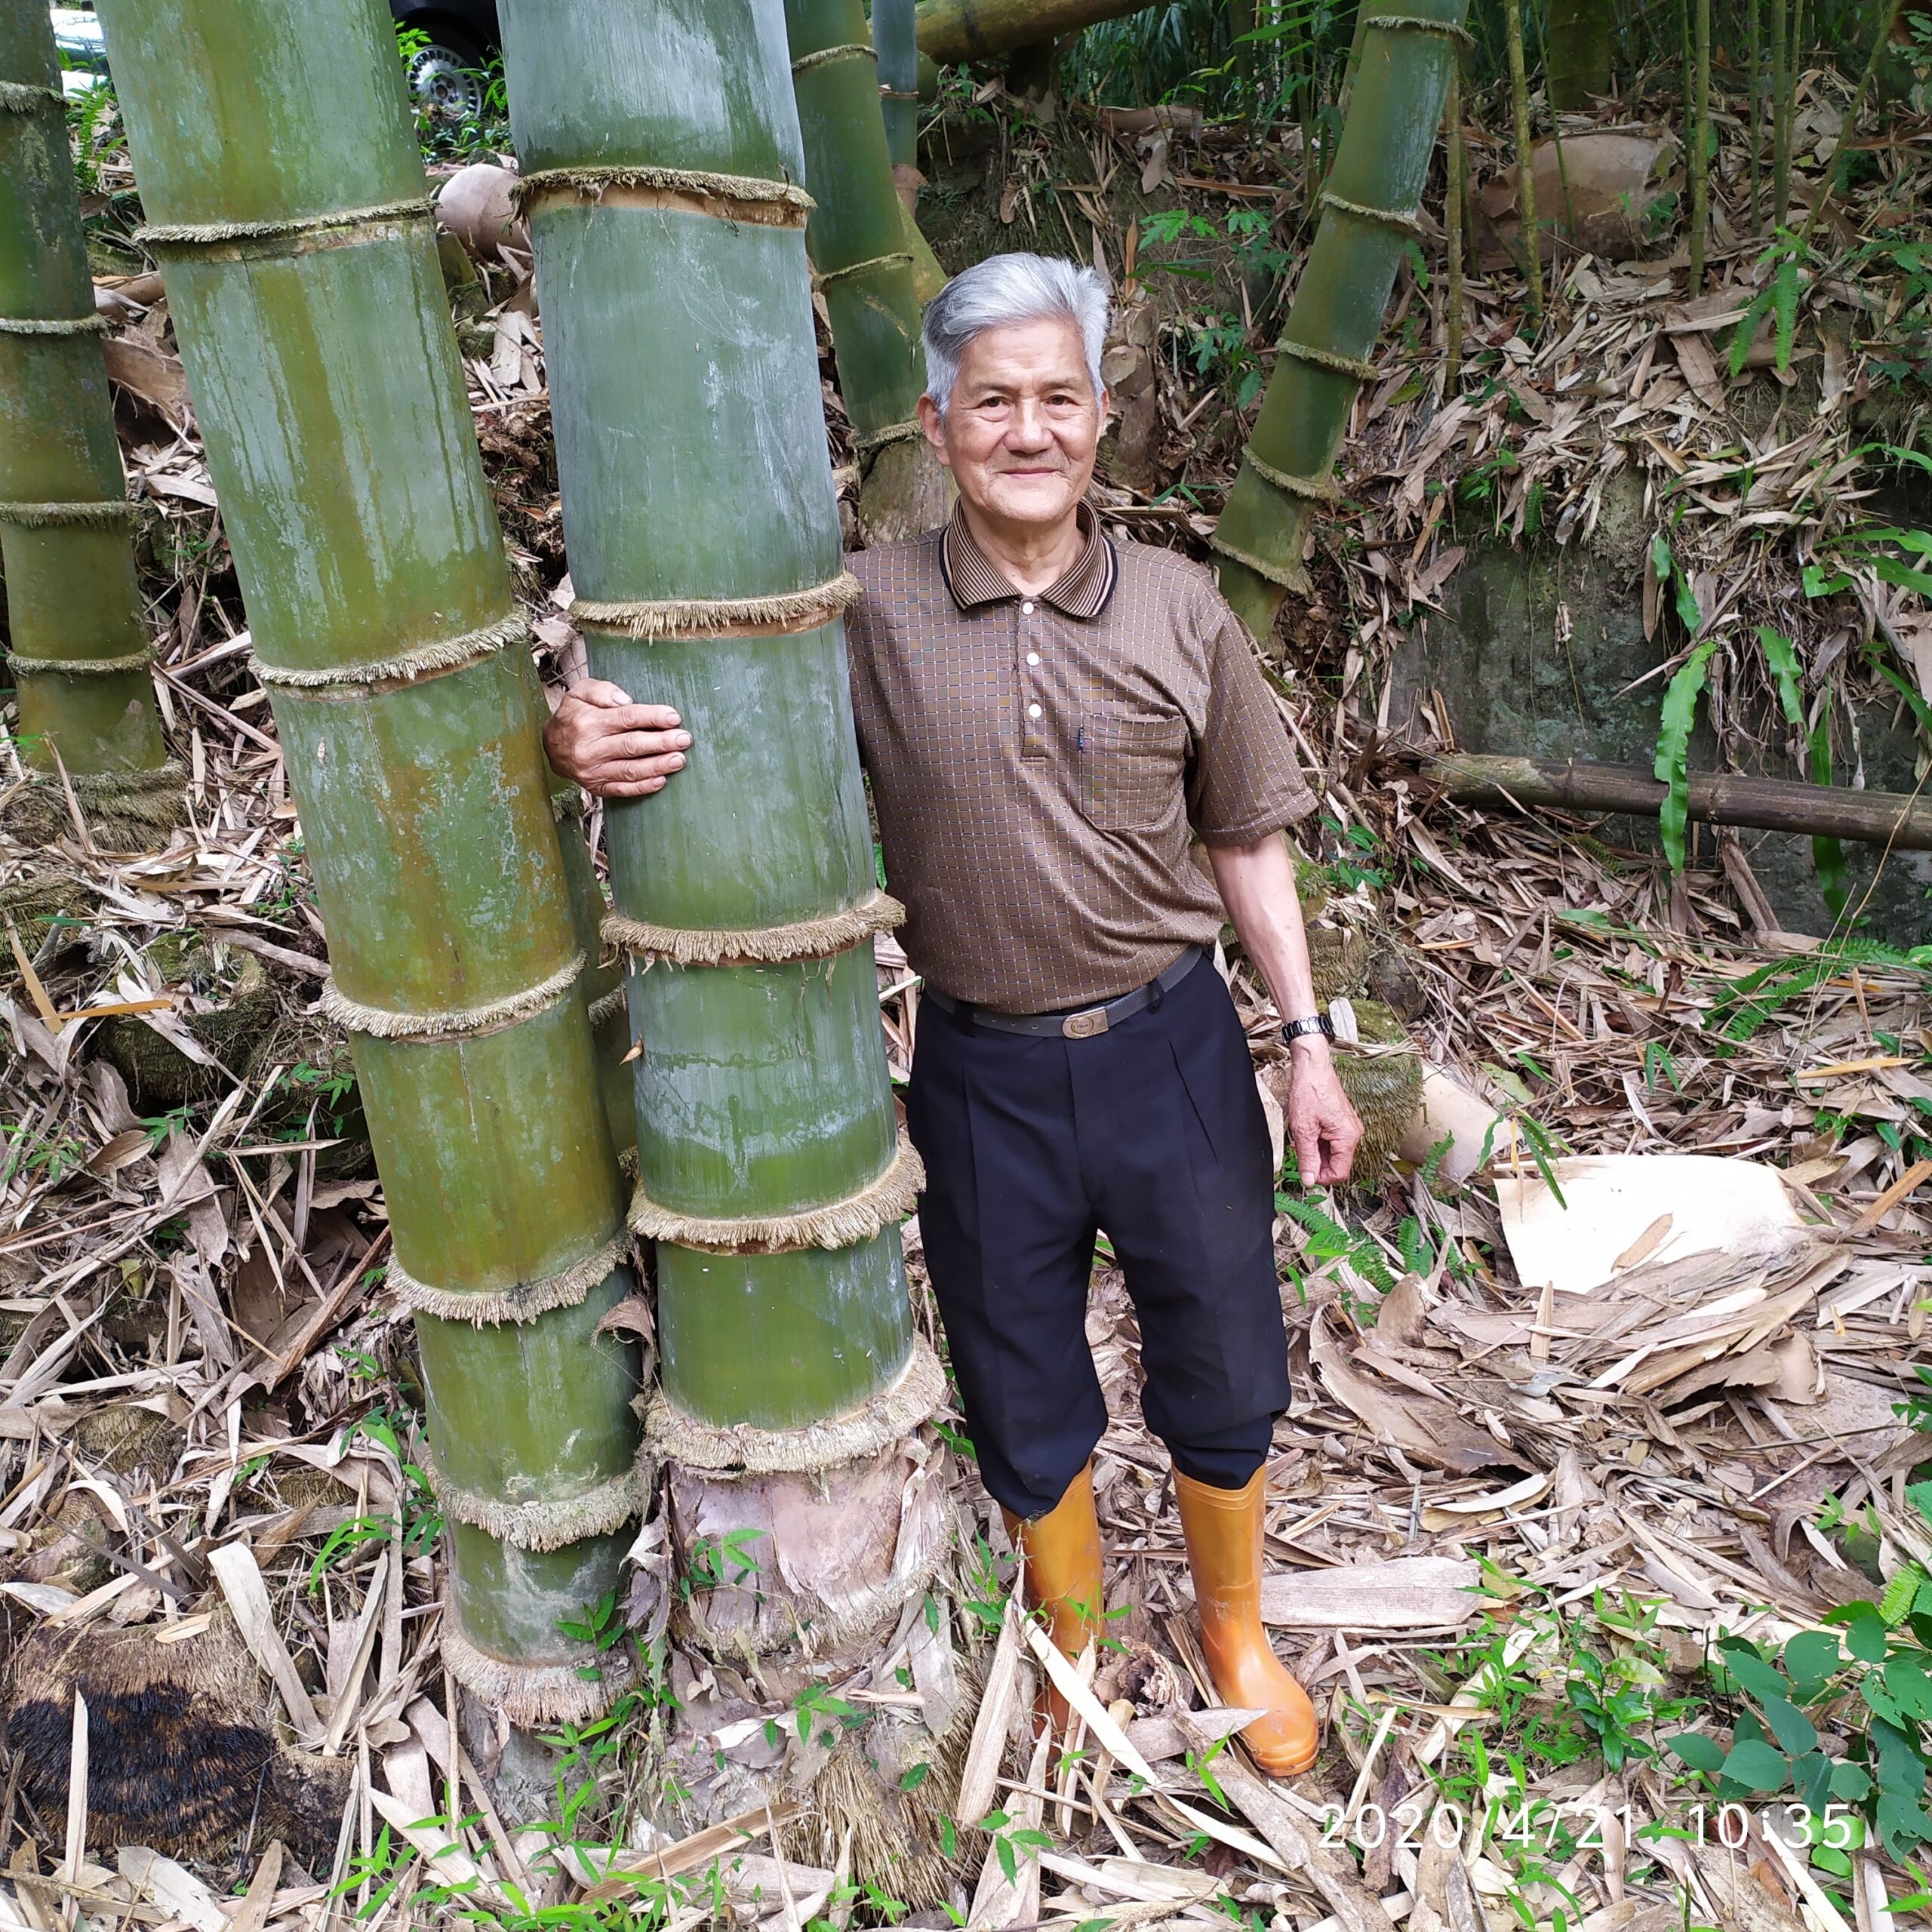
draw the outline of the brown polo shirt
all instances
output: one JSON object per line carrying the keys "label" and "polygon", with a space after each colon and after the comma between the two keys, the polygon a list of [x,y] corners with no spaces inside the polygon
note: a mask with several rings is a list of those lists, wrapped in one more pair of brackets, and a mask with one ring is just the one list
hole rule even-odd
{"label": "brown polo shirt", "polygon": [[1062,579],[1036,598],[1022,597],[975,544],[961,518],[912,542],[871,549],[848,559],[864,592],[847,619],[853,699],[861,755],[873,788],[889,888],[909,909],[901,937],[911,960],[932,986],[958,999],[1012,1013],[1044,1012],[1109,1001],[1153,979],[1190,943],[1212,945],[1225,918],[1217,891],[1189,853],[1193,836],[1211,845],[1245,843],[1298,820],[1313,806],[1247,632],[1201,566],[1165,550],[1109,539],[1083,504],[1084,552]]}

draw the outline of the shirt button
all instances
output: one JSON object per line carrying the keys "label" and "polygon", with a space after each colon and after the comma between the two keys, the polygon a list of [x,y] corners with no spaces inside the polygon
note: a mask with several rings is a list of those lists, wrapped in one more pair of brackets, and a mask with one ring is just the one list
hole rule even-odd
{"label": "shirt button", "polygon": [[1042,715],[1041,707],[1038,703],[1033,703],[1028,706],[1028,716],[1036,720]]}
{"label": "shirt button", "polygon": [[1022,602],[1021,608],[1023,614],[1029,615],[1033,614],[1035,608],[1033,602],[1028,601]]}
{"label": "shirt button", "polygon": [[1035,652],[1030,652],[1027,654],[1026,661],[1029,666],[1036,666],[1039,665],[1041,660],[1038,654]]}

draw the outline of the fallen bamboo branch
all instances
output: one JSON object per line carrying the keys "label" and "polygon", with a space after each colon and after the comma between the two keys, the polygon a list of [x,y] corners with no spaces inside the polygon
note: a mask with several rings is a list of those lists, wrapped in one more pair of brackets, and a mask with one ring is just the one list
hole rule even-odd
{"label": "fallen bamboo branch", "polygon": [[[1692,774],[1688,781],[1687,817],[1703,822],[1820,837],[1848,838],[1905,851],[1932,851],[1932,802],[1920,796],[1725,774]],[[1666,786],[1641,767],[1476,754],[1419,756],[1420,774],[1459,802],[1657,816],[1666,795]]]}

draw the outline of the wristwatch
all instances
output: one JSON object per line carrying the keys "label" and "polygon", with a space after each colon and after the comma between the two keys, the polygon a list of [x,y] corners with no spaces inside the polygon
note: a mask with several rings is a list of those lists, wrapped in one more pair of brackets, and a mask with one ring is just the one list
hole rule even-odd
{"label": "wristwatch", "polygon": [[1336,1037],[1333,1023],[1326,1014],[1318,1013],[1287,1022],[1281,1027],[1281,1036],[1284,1042],[1291,1043],[1298,1038],[1312,1034],[1318,1034],[1332,1041]]}

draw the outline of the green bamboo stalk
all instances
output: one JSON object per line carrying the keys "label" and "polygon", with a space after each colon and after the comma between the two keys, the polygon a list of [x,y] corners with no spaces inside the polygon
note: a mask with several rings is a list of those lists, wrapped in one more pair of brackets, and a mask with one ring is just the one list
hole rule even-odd
{"label": "green bamboo stalk", "polygon": [[1447,272],[1445,332],[1445,397],[1460,390],[1463,333],[1464,261],[1463,209],[1466,156],[1462,123],[1460,57],[1451,60],[1448,76],[1447,110],[1447,177],[1444,208]]}
{"label": "green bamboo stalk", "polygon": [[633,1350],[598,1324],[627,1290],[619,1175],[600,1106],[569,894],[537,734],[541,707],[463,394],[413,128],[387,12],[368,0],[103,0],[101,14],[158,256],[313,866],[331,943],[330,1010],[348,1027],[395,1241],[388,1284],[414,1309],[433,1466],[451,1549],[442,1656],[457,1678],[526,1724],[589,1716],[606,1706],[629,1667],[561,1631],[617,1586],[629,1519],[637,1512]]}
{"label": "green bamboo stalk", "polygon": [[1755,231],[1760,220],[1764,54],[1761,42],[1760,0],[1745,0],[1747,32],[1747,56],[1749,72],[1749,203],[1747,227]]}
{"label": "green bamboo stalk", "polygon": [[915,0],[875,0],[872,10],[872,38],[878,59],[881,109],[891,163],[894,168],[916,167],[918,109],[918,66]]}
{"label": "green bamboo stalk", "polygon": [[[1785,226],[1789,217],[1792,158],[1795,57],[1790,39],[1787,0],[1768,0],[1770,12],[1770,54],[1773,130],[1773,158],[1769,227],[1774,231]],[[1794,8],[1799,0],[1789,0]]]}
{"label": "green bamboo stalk", "polygon": [[[1564,220],[1567,227],[1567,238],[1574,242],[1579,232],[1569,177],[1560,116],[1552,108],[1550,116],[1552,145],[1556,163]],[[1540,17],[1538,23],[1540,45],[1546,79],[1551,68],[1552,51],[1545,22]]]}
{"label": "green bamboo stalk", "polygon": [[1695,0],[1693,26],[1694,65],[1687,156],[1690,188],[1689,292],[1694,297],[1703,292],[1709,228],[1709,105],[1711,51],[1711,0]]}
{"label": "green bamboo stalk", "polygon": [[[687,1474],[672,1487],[678,1534],[755,1521],[762,1476],[798,1483],[798,1512],[762,1530],[780,1539],[809,1515],[831,1539],[851,1481],[930,1411],[943,1386],[931,1352],[913,1338],[897,1225],[917,1185],[917,1160],[895,1133],[868,941],[899,912],[877,889],[847,687],[841,612],[850,597],[826,457],[803,229],[810,200],[780,17],[774,8],[720,3],[694,29],[673,0],[506,0],[501,13],[524,201],[534,243],[575,606],[596,675],[679,711],[695,742],[687,768],[658,796],[606,807],[614,912],[605,933],[644,965],[629,977],[641,1178],[630,1223],[657,1244],[663,1388],[646,1417],[653,1447]],[[757,1647],[794,1553],[759,1550],[758,1632],[740,1626],[733,1641]],[[895,1598],[877,1577],[847,1598],[848,1619]]]}
{"label": "green bamboo stalk", "polygon": [[1521,0],[1503,0],[1518,180],[1517,202],[1525,286],[1527,323],[1532,333],[1541,327],[1543,304],[1539,221],[1534,184],[1531,129],[1522,31]]}
{"label": "green bamboo stalk", "polygon": [[[0,535],[24,762],[39,773],[64,770],[93,830],[111,843],[147,841],[182,818],[185,772],[168,757],[149,669],[151,653],[134,561],[129,509],[104,368],[69,144],[57,54],[45,0],[0,0]],[[43,792],[29,817],[65,826],[68,810]]]}
{"label": "green bamboo stalk", "polygon": [[914,0],[876,0],[872,10],[873,42],[879,61],[881,105],[894,183],[903,211],[903,248],[912,255],[914,297],[921,309],[943,288],[946,276],[916,223],[917,140],[918,104],[937,92],[937,69],[917,50]]}
{"label": "green bamboo stalk", "polygon": [[1552,111],[1586,111],[1595,99],[1607,94],[1611,89],[1611,57],[1614,11],[1611,0],[1551,0],[1546,23],[1546,74]]}
{"label": "green bamboo stalk", "polygon": [[840,386],[863,469],[858,514],[867,542],[899,541],[938,524],[945,515],[944,475],[916,420],[916,405],[926,380],[912,254],[905,246],[905,214],[894,184],[863,0],[786,0],[785,14],[808,186],[814,198],[807,228],[807,248],[830,319]]}
{"label": "green bamboo stalk", "polygon": [[1306,521],[1314,506],[1333,500],[1332,466],[1359,384],[1366,374],[1404,245],[1413,235],[1463,26],[1466,0],[1383,0],[1386,9],[1371,17],[1350,115],[1322,200],[1321,220],[1295,295],[1260,414],[1214,537],[1221,589],[1257,637],[1266,640],[1286,589],[1306,586],[1301,559]]}

